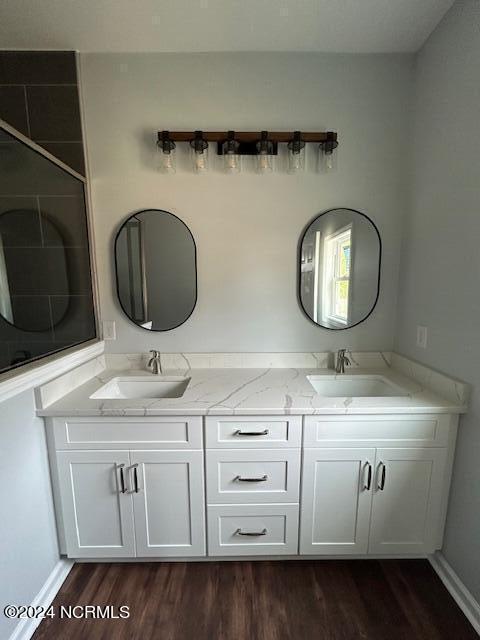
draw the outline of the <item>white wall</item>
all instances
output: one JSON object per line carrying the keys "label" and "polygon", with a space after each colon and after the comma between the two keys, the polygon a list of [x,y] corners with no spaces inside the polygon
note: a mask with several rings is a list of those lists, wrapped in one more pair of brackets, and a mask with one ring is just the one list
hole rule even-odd
{"label": "white wall", "polygon": [[[99,273],[102,318],[117,321],[117,342],[106,343],[112,352],[137,352],[155,348],[166,351],[304,351],[333,349],[346,346],[363,350],[391,348],[393,343],[401,230],[405,204],[405,163],[413,57],[406,55],[238,54],[87,54],[81,56],[82,78]],[[377,308],[368,321],[345,333],[316,328],[303,314],[297,302],[297,244],[304,227],[314,216],[327,209],[341,206],[356,208],[370,216],[379,228],[384,246],[381,295]],[[163,208],[179,216],[191,229],[198,248],[198,306],[185,325],[166,333],[149,333],[131,324],[120,309],[115,297],[112,253],[113,235],[127,215],[142,208]],[[339,169],[335,175],[319,175],[311,171],[299,176],[288,176],[284,171],[261,177],[248,170],[239,176],[227,176],[216,170],[200,177],[182,166],[174,176],[158,174],[154,165],[155,132],[160,129],[198,129],[338,130],[340,140]]]}
{"label": "white wall", "polygon": [[[443,553],[460,577],[480,602],[480,295],[479,291],[480,263],[480,4],[477,0],[461,0],[454,5],[421,51],[417,60],[412,165],[412,204],[406,232],[401,272],[397,350],[426,364],[470,382],[474,386],[470,412],[461,420]],[[415,348],[415,330],[418,324],[428,326],[428,346],[426,350]]]}
{"label": "white wall", "polygon": [[[33,390],[28,390],[0,404],[0,571],[0,612],[8,604],[29,605],[43,586],[59,559],[56,530],[52,499],[43,420],[35,416],[35,410]],[[10,620],[0,614],[0,639],[9,638],[19,620]]]}

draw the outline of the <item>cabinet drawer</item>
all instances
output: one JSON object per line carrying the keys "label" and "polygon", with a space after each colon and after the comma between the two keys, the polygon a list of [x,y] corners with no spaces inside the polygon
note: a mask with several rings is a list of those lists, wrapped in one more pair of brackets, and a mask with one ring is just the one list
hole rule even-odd
{"label": "cabinet drawer", "polygon": [[222,506],[208,506],[209,556],[272,555],[294,555],[298,553],[298,505],[222,505]]}
{"label": "cabinet drawer", "polygon": [[177,417],[160,417],[148,418],[121,418],[103,417],[95,419],[85,418],[55,418],[53,422],[55,445],[55,449],[121,449],[130,448],[153,449],[201,449],[203,440],[202,433],[202,420],[201,416]]}
{"label": "cabinet drawer", "polygon": [[249,416],[243,417],[234,416],[228,417],[206,417],[206,448],[265,448],[288,447],[301,447],[302,417],[296,416],[253,417]]}
{"label": "cabinet drawer", "polygon": [[207,450],[207,503],[254,503],[299,502],[300,449],[264,449],[262,450]]}
{"label": "cabinet drawer", "polygon": [[397,415],[387,416],[383,415],[355,416],[305,416],[304,435],[304,447],[337,447],[343,444],[350,446],[363,446],[367,445],[380,446],[384,445],[405,447],[432,446],[447,446],[451,420],[451,416],[447,415],[426,415],[405,416]]}

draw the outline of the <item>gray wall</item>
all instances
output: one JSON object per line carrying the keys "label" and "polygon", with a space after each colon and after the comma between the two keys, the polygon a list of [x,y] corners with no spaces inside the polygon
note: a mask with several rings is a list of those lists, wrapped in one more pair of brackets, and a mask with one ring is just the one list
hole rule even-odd
{"label": "gray wall", "polygon": [[[21,394],[0,404],[0,498],[1,512],[0,535],[0,611],[7,604],[30,604],[39,591],[57,563],[59,558],[43,420],[35,417],[33,389]],[[9,620],[0,614],[0,638],[8,638],[17,624],[18,620]]]}
{"label": "gray wall", "polygon": [[[81,54],[81,75],[92,189],[102,319],[117,321],[117,341],[108,343],[108,349],[118,352],[137,352],[155,348],[165,351],[315,351],[347,346],[364,350],[392,348],[393,342],[402,220],[406,204],[405,195],[406,133],[408,129],[413,57],[408,55],[361,55],[278,54]],[[378,226],[384,242],[382,289],[379,304],[368,322],[353,329],[347,334],[317,328],[302,312],[297,301],[297,251],[300,235],[309,221],[324,210],[342,206],[356,208],[370,216]],[[120,309],[115,297],[112,252],[113,235],[128,214],[143,208],[161,208],[178,215],[191,229],[198,249],[198,304],[187,323],[172,331],[154,335],[131,324]],[[229,176],[216,169],[198,176],[188,168],[188,154],[181,148],[177,175],[161,175],[155,168],[154,150],[156,130],[193,128],[250,130],[337,129],[341,141],[338,173],[320,176],[311,169],[299,176],[286,175],[285,157],[279,158],[280,170],[268,176],[257,176],[249,166],[240,176]],[[311,147],[307,159],[312,167],[314,151]]]}
{"label": "gray wall", "polygon": [[[446,558],[476,598],[480,600],[480,305],[479,283],[480,273],[479,243],[480,239],[480,4],[477,0],[460,0],[447,14],[421,52],[417,62],[412,163],[412,204],[406,231],[401,270],[397,351],[469,382],[474,386],[469,413],[461,420],[447,524],[444,551]],[[416,328],[419,324],[429,327],[428,346],[426,350],[415,348]]]}

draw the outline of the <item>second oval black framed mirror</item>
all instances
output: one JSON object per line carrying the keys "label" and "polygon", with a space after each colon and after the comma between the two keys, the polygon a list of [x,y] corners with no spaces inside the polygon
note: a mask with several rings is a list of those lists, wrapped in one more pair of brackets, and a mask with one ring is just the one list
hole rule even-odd
{"label": "second oval black framed mirror", "polygon": [[380,234],[374,222],[365,214],[349,208],[339,208],[326,211],[315,218],[309,223],[300,240],[299,257],[299,299],[301,307],[310,320],[321,327],[332,330],[344,330],[357,325],[366,320],[375,307],[379,296],[382,246]]}

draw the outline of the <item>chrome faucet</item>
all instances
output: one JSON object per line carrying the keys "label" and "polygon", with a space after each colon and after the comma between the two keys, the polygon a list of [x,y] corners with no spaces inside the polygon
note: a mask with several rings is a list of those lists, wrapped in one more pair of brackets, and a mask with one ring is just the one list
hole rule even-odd
{"label": "chrome faucet", "polygon": [[155,350],[150,350],[150,354],[153,354],[149,361],[147,367],[151,369],[153,374],[158,375],[162,375],[161,355],[159,351]]}
{"label": "chrome faucet", "polygon": [[346,356],[347,349],[339,349],[337,353],[336,363],[336,367],[335,369],[336,373],[342,374],[345,373],[345,366],[351,365],[351,360]]}

